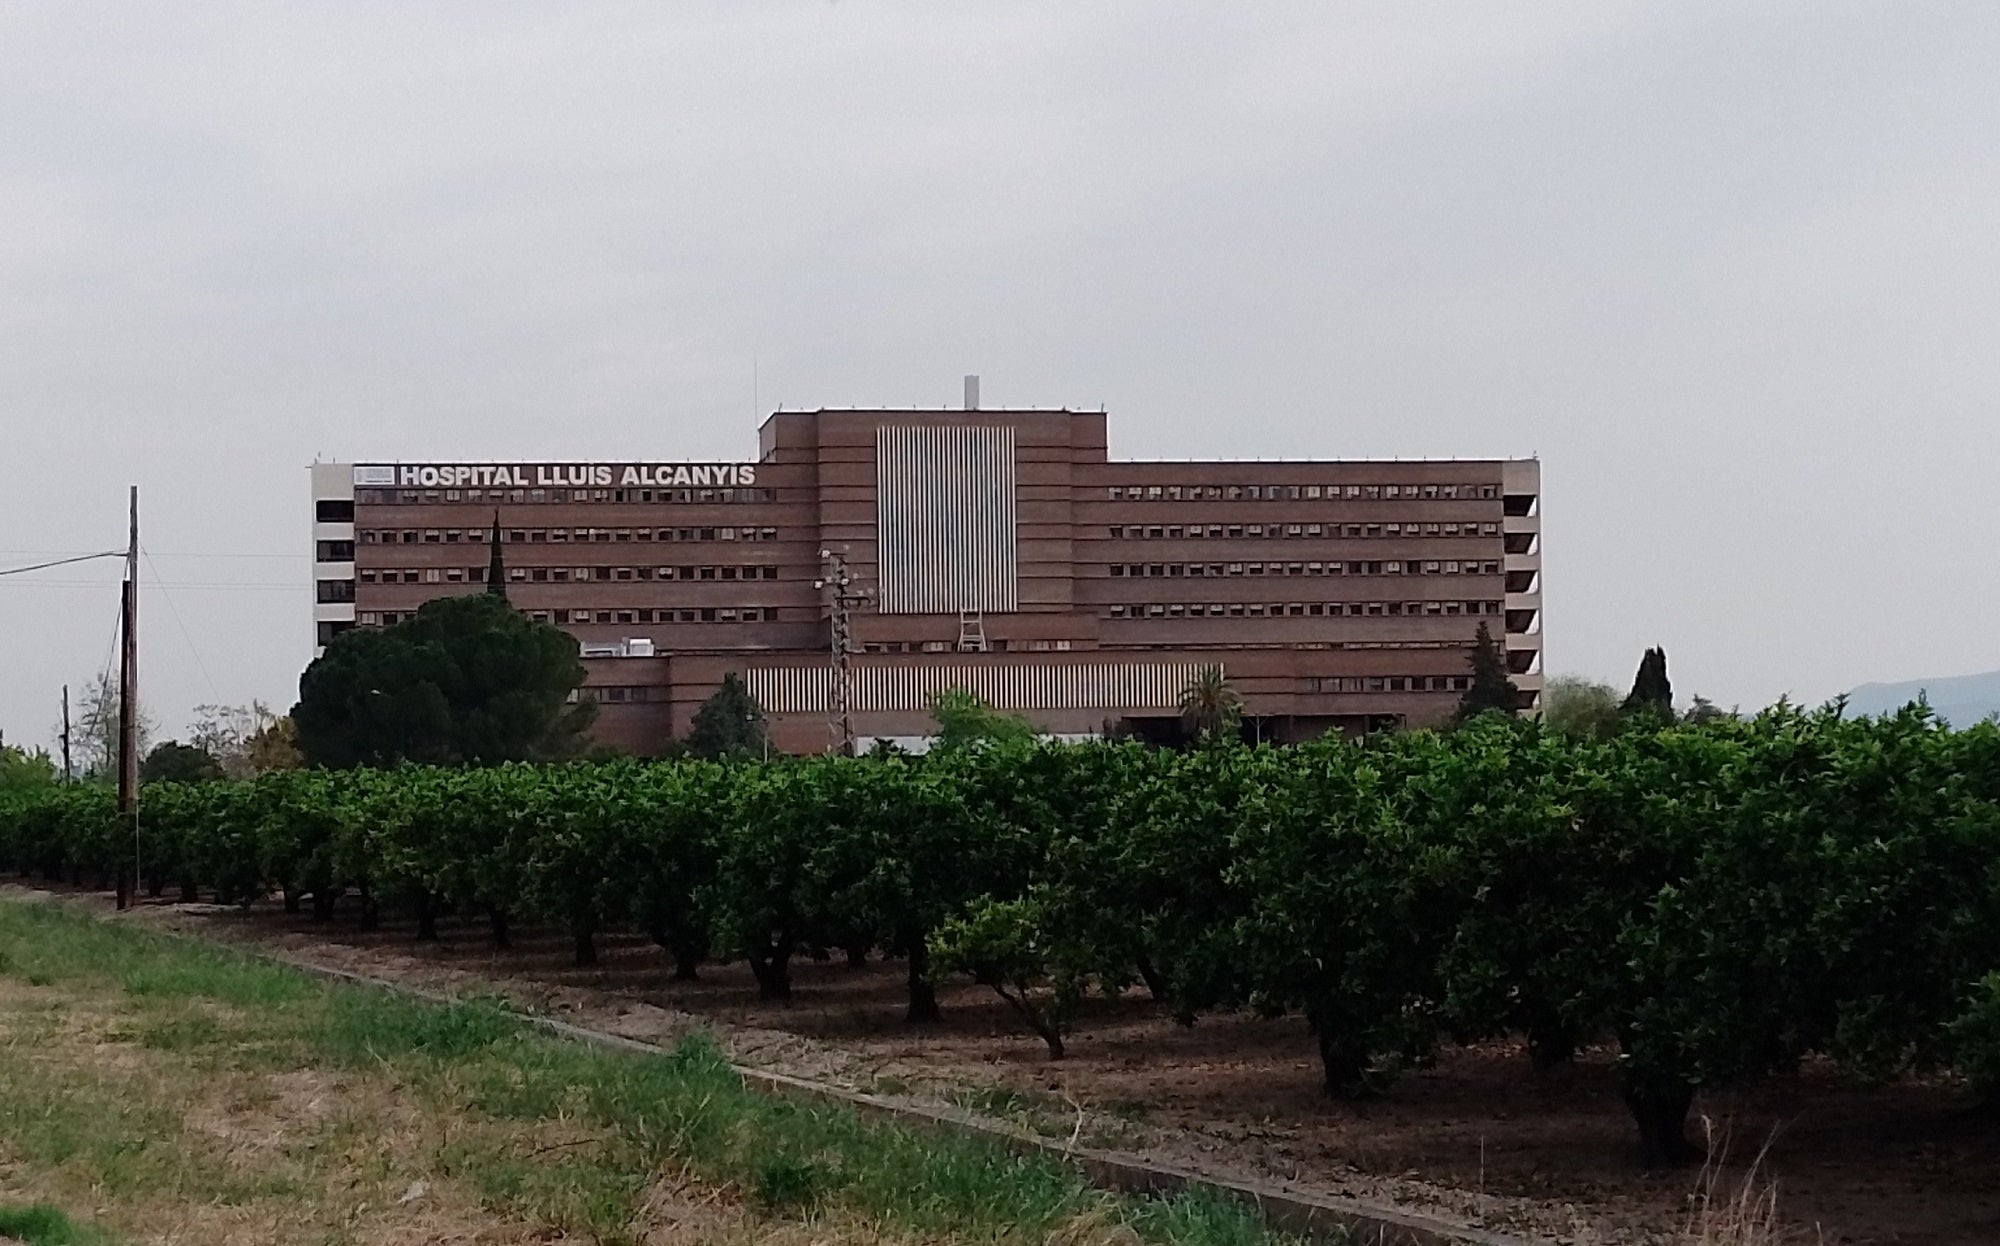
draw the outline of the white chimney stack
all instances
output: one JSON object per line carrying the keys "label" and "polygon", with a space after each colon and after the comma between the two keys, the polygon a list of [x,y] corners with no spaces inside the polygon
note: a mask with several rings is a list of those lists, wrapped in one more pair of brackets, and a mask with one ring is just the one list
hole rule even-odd
{"label": "white chimney stack", "polygon": [[968,374],[964,378],[964,409],[968,411],[976,411],[980,409],[979,375]]}

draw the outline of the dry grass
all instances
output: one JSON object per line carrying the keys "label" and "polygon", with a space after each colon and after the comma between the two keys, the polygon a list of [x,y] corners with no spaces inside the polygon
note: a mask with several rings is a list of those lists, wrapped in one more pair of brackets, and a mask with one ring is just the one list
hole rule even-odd
{"label": "dry grass", "polygon": [[1728,1174],[1732,1138],[1728,1130],[1703,1117],[1708,1154],[1692,1194],[1688,1219],[1681,1239],[1684,1246],[1803,1246],[1820,1241],[1819,1236],[1786,1229],[1778,1214],[1779,1188],[1766,1163],[1775,1135],[1767,1137],[1748,1166],[1732,1179]]}
{"label": "dry grass", "polygon": [[642,1060],[532,1036],[502,1011],[479,1005],[431,1007],[356,988],[327,986],[271,965],[52,908],[0,902],[0,1208],[46,1209],[76,1223],[72,1242],[340,1246],[440,1243],[600,1242],[615,1246],[891,1246],[903,1242],[1062,1243],[1066,1246],[1265,1246],[1273,1242],[1239,1208],[1192,1199],[1126,1204],[1089,1189],[1062,1167],[865,1122],[851,1112],[812,1109],[752,1094],[705,1045]]}

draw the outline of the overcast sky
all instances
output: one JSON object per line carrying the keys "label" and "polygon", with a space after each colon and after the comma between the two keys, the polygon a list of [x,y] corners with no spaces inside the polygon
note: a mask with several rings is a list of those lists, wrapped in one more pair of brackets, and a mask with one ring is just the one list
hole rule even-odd
{"label": "overcast sky", "polygon": [[[88,5],[0,1],[0,567],[123,544],[125,486],[141,485],[148,551],[142,657],[149,707],[172,734],[200,701],[291,703],[311,645],[306,464],[325,458],[749,458],[772,406],[956,405],[962,373],[981,373],[987,405],[1106,406],[1115,457],[1541,456],[1548,668],[1627,684],[1644,646],[1665,645],[1677,690],[1755,707],[1786,693],[1811,702],[1863,681],[2000,668],[1992,546],[2000,410],[2000,6],[1989,3],[1330,3],[425,3]],[[116,565],[0,577],[0,727],[11,741],[48,739],[62,683],[83,684],[111,652]]]}

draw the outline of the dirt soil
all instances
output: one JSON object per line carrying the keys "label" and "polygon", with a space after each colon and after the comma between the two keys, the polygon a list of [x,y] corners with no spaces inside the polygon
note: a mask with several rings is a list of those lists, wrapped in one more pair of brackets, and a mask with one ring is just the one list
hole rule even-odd
{"label": "dirt soil", "polygon": [[[1062,1139],[1149,1156],[1217,1175],[1275,1180],[1295,1188],[1365,1199],[1541,1241],[1620,1244],[1683,1241],[1698,1174],[1646,1175],[1636,1168],[1634,1136],[1619,1101],[1611,1052],[1594,1051],[1555,1073],[1537,1073],[1511,1044],[1445,1050],[1434,1068],[1409,1072],[1381,1099],[1335,1104],[1319,1094],[1317,1053],[1301,1021],[1213,1015],[1182,1028],[1140,996],[1090,1002],[1059,1064],[990,991],[967,983],[940,986],[944,1022],[919,1028],[903,1023],[904,965],[796,962],[790,1002],[760,1002],[746,965],[704,966],[700,983],[671,983],[665,956],[641,936],[604,936],[597,968],[574,968],[571,941],[558,931],[517,930],[511,952],[495,953],[483,920],[443,919],[436,943],[417,943],[411,923],[388,920],[366,931],[347,913],[325,925],[266,904],[243,910],[147,901],[137,918],[403,983],[461,994],[499,994],[517,1005],[625,1036],[660,1042],[696,1030],[712,1033],[736,1062],[892,1097],[971,1108]],[[1731,1094],[1705,1096],[1695,1107],[1731,1157],[1717,1184],[1731,1193],[1761,1148],[1785,1218],[1807,1243],[2000,1244],[2000,1126],[1970,1113],[1952,1086],[1918,1083],[1858,1089],[1822,1067]]]}

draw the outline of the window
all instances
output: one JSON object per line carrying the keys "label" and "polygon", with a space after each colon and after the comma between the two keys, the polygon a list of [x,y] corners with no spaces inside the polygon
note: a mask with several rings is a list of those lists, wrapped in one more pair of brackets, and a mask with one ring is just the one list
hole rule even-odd
{"label": "window", "polygon": [[353,560],[355,542],[350,540],[334,540],[316,542],[316,562],[341,562]]}
{"label": "window", "polygon": [[322,523],[351,523],[354,519],[354,502],[350,500],[320,500],[315,503],[315,521]]}
{"label": "window", "polygon": [[316,583],[316,598],[319,603],[330,603],[352,602],[354,598],[354,580],[321,580]]}

